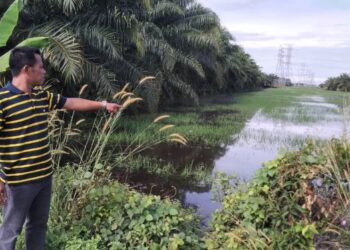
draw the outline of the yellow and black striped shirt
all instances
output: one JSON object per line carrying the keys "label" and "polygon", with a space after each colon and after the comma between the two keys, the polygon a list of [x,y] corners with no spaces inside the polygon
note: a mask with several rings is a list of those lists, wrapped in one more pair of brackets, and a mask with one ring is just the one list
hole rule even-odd
{"label": "yellow and black striped shirt", "polygon": [[26,183],[46,178],[53,174],[48,134],[48,112],[55,109],[62,109],[66,101],[65,97],[58,94],[54,94],[47,91],[38,90],[34,90],[29,94],[23,92],[9,82],[5,87],[0,89],[0,169],[0,180],[9,184],[17,184]]}

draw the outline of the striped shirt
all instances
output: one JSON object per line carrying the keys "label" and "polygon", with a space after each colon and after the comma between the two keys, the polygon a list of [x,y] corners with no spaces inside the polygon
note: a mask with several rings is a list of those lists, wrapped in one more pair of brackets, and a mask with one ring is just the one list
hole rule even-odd
{"label": "striped shirt", "polygon": [[33,89],[31,94],[24,93],[9,82],[5,87],[0,89],[0,168],[0,180],[9,184],[18,184],[31,182],[49,177],[53,173],[49,143],[48,132],[48,112],[55,109],[62,109],[66,101],[65,97],[58,94],[54,94],[47,91]]}

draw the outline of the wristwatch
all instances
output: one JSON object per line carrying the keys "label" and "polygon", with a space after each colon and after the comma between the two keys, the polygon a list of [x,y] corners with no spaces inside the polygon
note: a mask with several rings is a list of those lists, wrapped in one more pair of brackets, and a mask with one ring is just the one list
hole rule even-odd
{"label": "wristwatch", "polygon": [[101,102],[102,105],[105,109],[107,106],[107,102],[108,101],[104,100],[102,101]]}

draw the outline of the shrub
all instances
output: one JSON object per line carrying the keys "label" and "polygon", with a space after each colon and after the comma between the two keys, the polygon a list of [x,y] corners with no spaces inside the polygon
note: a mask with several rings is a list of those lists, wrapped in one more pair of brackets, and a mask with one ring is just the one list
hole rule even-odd
{"label": "shrub", "polygon": [[163,200],[157,196],[141,194],[120,183],[110,180],[108,168],[96,169],[93,176],[89,175],[81,168],[77,168],[67,165],[55,172],[53,199],[47,239],[47,249],[178,249],[199,249],[203,243],[199,227],[199,218],[191,210],[182,208],[180,204],[167,199]]}
{"label": "shrub", "polygon": [[338,140],[333,140],[328,145],[320,147],[310,142],[298,152],[291,152],[265,164],[263,168],[259,170],[253,180],[248,185],[240,185],[234,190],[226,190],[226,195],[223,202],[223,208],[215,213],[211,226],[211,231],[206,238],[206,244],[209,249],[308,249],[316,247],[331,247],[350,246],[349,233],[344,230],[344,217],[349,209],[350,194],[349,189],[349,143]]}
{"label": "shrub", "polygon": [[92,236],[99,235],[103,246],[111,247],[114,249],[155,249],[164,247],[172,249],[182,248],[188,249],[199,244],[198,227],[194,214],[187,210],[181,208],[179,204],[166,200],[161,200],[158,196],[144,195],[130,190],[126,187],[115,182],[115,183],[92,189],[86,199],[81,206],[81,213],[72,226],[80,230],[79,234],[84,238],[91,238]]}

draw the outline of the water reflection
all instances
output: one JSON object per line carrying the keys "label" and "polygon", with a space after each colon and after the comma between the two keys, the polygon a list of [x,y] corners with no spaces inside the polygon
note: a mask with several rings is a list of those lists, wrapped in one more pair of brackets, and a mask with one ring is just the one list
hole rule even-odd
{"label": "water reflection", "polygon": [[211,176],[217,158],[225,155],[227,151],[227,147],[224,144],[216,147],[190,146],[180,146],[176,144],[171,144],[163,143],[144,151],[140,154],[147,157],[151,156],[161,162],[170,162],[176,170],[176,174],[162,176],[151,174],[147,174],[146,171],[141,171],[129,173],[123,173],[120,171],[114,174],[114,178],[122,182],[126,182],[133,187],[146,193],[150,193],[163,196],[167,196],[171,198],[176,198],[182,202],[185,206],[185,200],[186,192],[190,192],[202,194],[205,193],[210,193],[211,187],[210,181],[194,179],[185,175],[179,174],[187,168],[191,171],[202,171],[203,176]]}
{"label": "water reflection", "polygon": [[[339,103],[336,98],[327,100],[319,96],[306,96],[297,98],[290,102],[290,106],[278,107],[267,111],[262,108],[256,112],[252,118],[247,121],[240,134],[232,136],[232,143],[228,145],[223,145],[213,148],[208,148],[200,146],[182,147],[175,145],[163,144],[142,153],[146,156],[156,157],[159,161],[171,162],[179,173],[190,164],[194,167],[203,165],[206,169],[197,171],[206,171],[208,175],[214,176],[218,172],[223,172],[229,174],[236,174],[240,179],[247,180],[253,177],[255,171],[261,167],[262,163],[274,159],[283,150],[294,150],[304,143],[307,138],[312,138],[316,140],[322,140],[344,135],[346,125],[350,120],[343,117],[340,107],[332,102]],[[214,210],[220,208],[220,203],[213,201],[210,182],[203,181],[189,177],[178,175],[163,176],[141,173],[128,174],[128,182],[132,185],[139,185],[138,189],[148,193],[164,195],[178,199],[186,206],[195,207],[205,224],[209,221]],[[228,115],[236,115],[231,111],[209,111],[202,114],[203,122],[215,123],[218,115],[222,112]]]}
{"label": "water reflection", "polygon": [[[311,96],[300,99],[293,107],[277,108],[268,113],[261,109],[247,122],[245,127],[238,136],[234,144],[228,146],[225,155],[218,157],[214,162],[214,167],[212,173],[213,177],[216,172],[223,172],[229,174],[235,174],[242,179],[248,180],[254,175],[255,171],[261,167],[262,163],[274,159],[282,149],[294,149],[301,145],[308,138],[312,138],[318,140],[328,139],[332,137],[339,137],[345,133],[345,125],[350,121],[344,118],[341,114],[340,109],[337,105],[327,102],[323,97],[317,96]],[[220,207],[220,203],[212,201],[213,196],[211,192],[197,193],[199,192],[187,192],[185,196],[185,203],[192,204],[199,209],[198,210],[205,223],[209,220],[213,211]]]}

